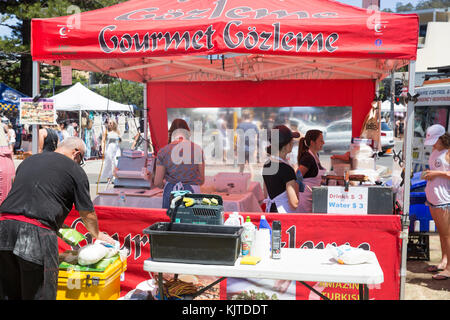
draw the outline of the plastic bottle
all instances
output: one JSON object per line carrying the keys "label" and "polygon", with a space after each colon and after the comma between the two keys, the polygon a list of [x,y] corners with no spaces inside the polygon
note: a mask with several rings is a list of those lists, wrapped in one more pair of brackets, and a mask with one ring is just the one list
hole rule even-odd
{"label": "plastic bottle", "polygon": [[[266,219],[265,215],[261,215],[259,226],[259,230],[264,229],[269,229],[270,231],[270,238],[272,235],[272,230],[270,226],[270,225]],[[271,242],[270,240],[269,247],[270,249],[268,250],[271,250]]]}
{"label": "plastic bottle", "polygon": [[125,206],[126,200],[126,196],[124,191],[120,191],[118,195],[118,206],[123,207]]}
{"label": "plastic bottle", "polygon": [[224,225],[233,226],[240,226],[244,224],[244,220],[243,216],[239,215],[238,212],[233,212],[233,213],[229,215],[228,219],[224,222]]}
{"label": "plastic bottle", "polygon": [[244,256],[248,255],[250,256],[251,255],[251,251],[254,239],[255,239],[256,226],[252,223],[249,216],[247,216],[246,219],[245,223],[243,225],[244,230],[243,231],[241,236],[242,244],[242,255]]}
{"label": "plastic bottle", "polygon": [[436,232],[436,229],[434,220],[430,220],[429,223],[429,232]]}
{"label": "plastic bottle", "polygon": [[414,232],[420,232],[420,220],[416,220],[414,223]]}
{"label": "plastic bottle", "polygon": [[261,215],[259,226],[259,229],[266,228],[271,230],[271,229],[270,225],[266,219],[265,215]]}

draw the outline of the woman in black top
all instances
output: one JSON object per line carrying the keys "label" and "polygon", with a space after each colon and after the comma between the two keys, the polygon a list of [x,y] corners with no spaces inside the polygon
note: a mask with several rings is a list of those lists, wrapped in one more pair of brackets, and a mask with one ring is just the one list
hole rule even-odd
{"label": "woman in black top", "polygon": [[39,131],[39,153],[46,151],[55,151],[57,148],[59,140],[59,138],[55,130],[51,129],[52,128],[44,127],[46,128],[41,128]]}
{"label": "woman in black top", "polygon": [[298,208],[298,212],[303,213],[308,213],[312,212],[312,186],[320,186],[322,174],[323,176],[326,171],[322,166],[320,162],[318,153],[323,147],[324,143],[323,135],[320,130],[309,130],[304,137],[300,139],[298,153],[298,170],[303,177],[303,182],[306,187],[303,193],[299,193],[300,203]]}
{"label": "woman in black top", "polygon": [[277,149],[275,145],[275,141],[272,136],[271,141],[272,145],[268,147],[268,152],[270,157],[263,167],[262,173],[266,190],[268,195],[268,199],[266,199],[266,212],[291,213],[295,212],[298,205],[298,196],[299,188],[296,179],[295,171],[287,161],[287,156],[292,150],[294,141],[293,138],[297,138],[301,135],[297,132],[292,132],[287,126],[281,125],[273,128],[272,130],[278,130],[279,136]]}

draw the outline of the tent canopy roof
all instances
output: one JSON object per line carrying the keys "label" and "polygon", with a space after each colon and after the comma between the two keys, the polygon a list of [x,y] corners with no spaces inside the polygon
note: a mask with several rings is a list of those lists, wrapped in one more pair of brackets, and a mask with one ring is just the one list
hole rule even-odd
{"label": "tent canopy roof", "polygon": [[134,108],[130,105],[126,105],[115,102],[104,97],[90,90],[78,82],[68,89],[50,98],[54,100],[54,106],[57,111],[89,111],[112,112],[120,112],[127,111],[132,112]]}
{"label": "tent canopy roof", "polygon": [[395,14],[363,9],[328,0],[219,0],[215,1],[169,0],[132,0],[114,6],[65,17],[32,20],[32,55],[34,60],[58,66],[62,60],[71,60],[72,68],[100,72],[138,82],[165,81],[191,81],[297,79],[380,79],[391,70],[416,59],[418,32],[418,15]]}

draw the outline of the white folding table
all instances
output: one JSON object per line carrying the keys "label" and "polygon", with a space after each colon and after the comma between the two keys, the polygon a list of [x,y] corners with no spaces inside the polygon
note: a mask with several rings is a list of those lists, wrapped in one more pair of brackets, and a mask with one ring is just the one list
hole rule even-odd
{"label": "white folding table", "polygon": [[[281,251],[281,259],[273,259],[269,258],[263,259],[256,265],[240,265],[241,258],[238,259],[233,266],[195,264],[153,261],[151,258],[144,262],[144,270],[150,272],[158,273],[158,278],[159,292],[162,292],[162,273],[216,276],[221,278],[201,290],[201,293],[228,277],[239,278],[253,278],[287,280],[292,280],[299,281],[324,299],[328,299],[304,282],[319,282],[352,283],[359,284],[359,296],[360,300],[368,300],[369,296],[368,285],[375,285],[383,283],[384,279],[383,272],[373,251],[373,258],[371,262],[357,265],[343,265],[336,262],[331,256],[326,249],[305,249],[283,248]],[[199,295],[195,293],[194,297]]]}

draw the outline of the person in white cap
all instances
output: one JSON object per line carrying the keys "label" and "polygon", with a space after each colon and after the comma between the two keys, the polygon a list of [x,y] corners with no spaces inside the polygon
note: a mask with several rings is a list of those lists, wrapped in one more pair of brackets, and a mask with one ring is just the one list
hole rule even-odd
{"label": "person in white cap", "polygon": [[442,257],[440,264],[436,266],[430,266],[427,270],[430,272],[436,272],[441,271],[437,274],[433,275],[433,279],[438,280],[446,280],[450,278],[450,263],[447,262],[450,255],[450,162],[450,136],[443,126],[437,124],[430,126],[427,130],[424,145],[432,145],[433,147],[429,160],[429,165],[430,169],[424,172],[423,177],[427,182],[425,192],[431,215],[436,225],[440,238]]}

